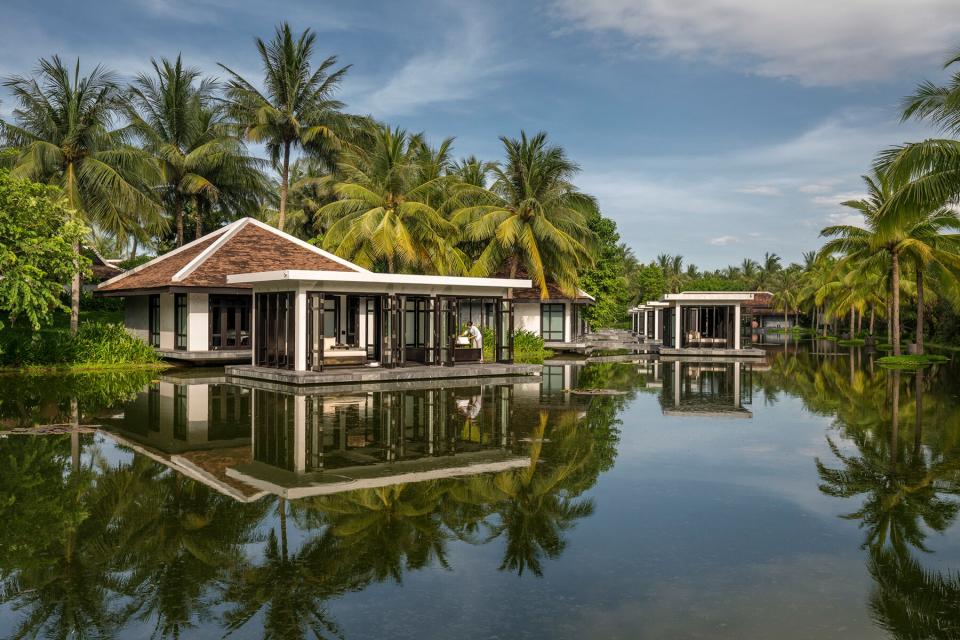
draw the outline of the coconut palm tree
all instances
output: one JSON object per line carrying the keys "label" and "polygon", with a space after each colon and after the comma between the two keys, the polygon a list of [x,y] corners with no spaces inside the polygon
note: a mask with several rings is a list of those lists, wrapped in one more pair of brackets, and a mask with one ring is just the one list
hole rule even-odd
{"label": "coconut palm tree", "polygon": [[500,137],[507,159],[493,169],[494,182],[488,190],[464,182],[455,187],[455,194],[448,204],[453,212],[452,220],[462,231],[465,241],[486,243],[470,271],[474,275],[489,275],[505,268],[511,278],[522,272],[531,278],[543,297],[547,296],[547,282],[553,282],[570,295],[574,294],[578,281],[578,271],[591,263],[590,250],[592,237],[587,220],[598,211],[595,199],[577,190],[572,181],[579,169],[559,146],[549,144],[545,133],[541,132],[531,137],[522,131],[519,139]]}
{"label": "coconut palm tree", "polygon": [[259,169],[260,161],[248,154],[244,145],[234,134],[223,104],[215,99],[216,83],[209,79],[201,79],[199,68],[185,67],[179,55],[173,62],[167,59],[151,60],[154,74],[138,74],[131,87],[128,114],[130,128],[146,150],[154,157],[161,171],[161,179],[156,188],[175,225],[177,246],[183,245],[185,209],[192,204],[196,218],[196,236],[202,235],[203,227],[202,213],[208,204],[234,205],[239,209],[249,208],[257,195],[265,190],[263,177]]}
{"label": "coconut palm tree", "polygon": [[264,71],[264,92],[225,65],[219,64],[231,76],[226,88],[229,111],[242,128],[247,139],[265,145],[273,164],[280,169],[280,191],[277,227],[284,229],[288,194],[291,153],[298,147],[330,162],[341,145],[341,138],[350,120],[339,111],[344,105],[333,97],[341,80],[349,69],[349,65],[333,71],[337,58],[331,55],[314,68],[312,64],[316,35],[309,28],[295,38],[288,23],[284,23],[276,29],[274,38],[268,43],[257,37],[256,44]]}
{"label": "coconut palm tree", "polygon": [[[326,233],[327,225],[319,216],[320,209],[336,199],[332,189],[337,179],[322,163],[311,157],[298,158],[290,167],[290,174],[287,207],[285,214],[285,227],[287,232],[304,240],[308,240],[318,235],[322,238]],[[257,215],[258,218],[274,226],[278,226],[279,210],[279,184],[275,181],[271,181],[266,200]]]}
{"label": "coconut palm tree", "polygon": [[432,166],[423,164],[423,137],[374,123],[369,146],[352,145],[344,151],[338,164],[338,179],[332,190],[337,199],[319,210],[320,221],[328,228],[322,242],[324,247],[367,268],[382,262],[390,274],[404,270],[431,271],[442,274],[463,273],[467,268],[465,256],[449,242],[457,229],[437,209],[438,193],[448,179]]}
{"label": "coconut palm tree", "polygon": [[659,254],[656,259],[656,263],[663,273],[665,278],[668,291],[672,293],[678,293],[683,285],[685,278],[683,271],[683,257],[679,255]]}
{"label": "coconut palm tree", "polygon": [[[147,196],[147,187],[155,181],[155,169],[146,154],[124,143],[125,131],[112,128],[121,112],[121,91],[113,74],[98,65],[88,75],[81,75],[79,59],[72,72],[56,55],[49,59],[41,59],[35,76],[16,76],[6,79],[3,84],[12,94],[18,106],[13,110],[13,121],[0,121],[0,130],[6,143],[20,150],[11,175],[58,186],[62,191],[69,207],[77,218],[91,226],[123,240],[145,229],[152,232],[160,231],[165,223],[158,206]],[[80,292],[80,244],[76,243],[77,268],[71,286],[71,331],[75,333],[78,325]]]}

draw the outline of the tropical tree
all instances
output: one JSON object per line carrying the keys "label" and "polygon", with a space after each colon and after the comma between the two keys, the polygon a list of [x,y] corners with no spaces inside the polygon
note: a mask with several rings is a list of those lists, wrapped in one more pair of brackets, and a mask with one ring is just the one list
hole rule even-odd
{"label": "tropical tree", "polygon": [[683,285],[685,278],[683,271],[683,257],[679,255],[659,254],[656,259],[656,263],[662,272],[666,281],[667,291],[671,293],[678,293]]}
{"label": "tropical tree", "polygon": [[341,137],[348,126],[349,119],[339,112],[344,105],[333,97],[349,66],[333,70],[338,58],[331,55],[314,68],[312,64],[316,35],[309,28],[295,38],[288,23],[284,23],[276,29],[274,38],[268,43],[257,37],[256,44],[264,71],[263,93],[253,84],[225,65],[219,64],[231,76],[226,88],[229,113],[235,118],[247,139],[265,145],[272,162],[280,170],[280,188],[277,225],[282,231],[285,225],[291,154],[298,147],[330,162],[341,146]]}
{"label": "tropical tree", "polygon": [[265,189],[258,160],[248,154],[244,145],[235,135],[223,104],[215,96],[217,85],[213,80],[200,78],[199,68],[185,67],[179,55],[175,60],[151,60],[154,74],[138,74],[131,87],[128,114],[131,129],[144,147],[154,158],[160,170],[160,180],[155,188],[174,222],[177,246],[183,245],[185,208],[191,204],[194,211],[197,237],[203,234],[203,210],[216,202],[248,209]]}
{"label": "tropical tree", "polygon": [[[87,75],[81,75],[79,59],[72,72],[56,55],[49,59],[41,59],[35,76],[13,76],[2,83],[12,94],[17,104],[11,121],[0,121],[0,128],[6,143],[20,149],[11,176],[57,185],[65,195],[67,208],[82,222],[120,238],[135,235],[142,228],[155,232],[163,229],[164,221],[157,205],[147,196],[147,186],[156,181],[154,168],[145,153],[124,143],[124,130],[112,128],[121,112],[121,91],[112,73],[98,66]],[[71,331],[75,333],[78,325],[81,275],[80,242],[74,241],[76,266],[71,285]]]}
{"label": "tropical tree", "polygon": [[376,124],[369,136],[369,146],[352,145],[343,152],[337,169],[341,179],[334,184],[333,192],[337,199],[318,210],[327,231],[322,241],[325,248],[368,268],[382,262],[389,274],[404,270],[427,270],[443,274],[462,273],[468,268],[464,254],[451,246],[456,229],[438,210],[439,193],[447,179],[442,168],[438,170],[421,136]]}
{"label": "tropical tree", "polygon": [[561,147],[549,144],[545,133],[541,132],[531,137],[522,131],[519,139],[500,137],[506,156],[504,164],[493,168],[494,183],[487,189],[464,183],[456,186],[454,195],[448,204],[453,212],[452,221],[461,228],[464,240],[484,242],[484,248],[469,272],[474,275],[489,275],[505,268],[511,278],[523,273],[531,278],[543,297],[547,296],[547,283],[552,282],[572,296],[578,284],[578,271],[591,263],[592,236],[587,219],[598,210],[595,199],[577,190],[572,181],[579,169]]}

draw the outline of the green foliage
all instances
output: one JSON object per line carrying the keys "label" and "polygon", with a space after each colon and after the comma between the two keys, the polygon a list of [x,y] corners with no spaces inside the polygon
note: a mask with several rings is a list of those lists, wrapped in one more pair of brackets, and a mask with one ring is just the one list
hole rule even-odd
{"label": "green foliage", "polygon": [[663,270],[657,264],[649,264],[639,268],[633,277],[635,290],[638,292],[637,301],[641,303],[657,300],[663,296],[667,291],[667,283]]}
{"label": "green foliage", "polygon": [[0,170],[0,280],[0,310],[14,322],[24,320],[35,330],[50,322],[54,311],[67,309],[61,301],[65,283],[69,282],[76,269],[73,245],[81,239],[87,230],[82,224],[72,221],[55,189],[25,180],[14,180],[6,170]]}
{"label": "green foliage", "polygon": [[741,278],[726,278],[716,275],[706,275],[684,282],[683,289],[687,291],[739,291],[750,290],[750,287]]}
{"label": "green foliage", "polygon": [[534,333],[526,330],[519,330],[514,333],[514,361],[518,363],[540,364],[546,359],[553,355],[553,352],[545,348],[543,338]]}
{"label": "green foliage", "polygon": [[588,218],[588,225],[594,237],[593,265],[582,272],[580,278],[580,286],[596,299],[596,303],[585,308],[585,315],[592,328],[609,327],[621,322],[626,318],[632,295],[628,285],[628,265],[632,256],[629,249],[621,243],[615,222],[596,212]]}
{"label": "green foliage", "polygon": [[117,266],[122,269],[127,270],[132,269],[148,262],[156,257],[151,255],[141,255],[124,260],[118,263]]}
{"label": "green foliage", "polygon": [[865,343],[865,339],[855,338],[853,339],[841,339],[836,342],[840,346],[863,346]]}
{"label": "green foliage", "polygon": [[51,329],[35,332],[8,330],[0,333],[0,367],[64,367],[141,365],[156,364],[159,360],[154,350],[145,343],[129,334],[118,324],[82,323],[75,337],[65,330]]}

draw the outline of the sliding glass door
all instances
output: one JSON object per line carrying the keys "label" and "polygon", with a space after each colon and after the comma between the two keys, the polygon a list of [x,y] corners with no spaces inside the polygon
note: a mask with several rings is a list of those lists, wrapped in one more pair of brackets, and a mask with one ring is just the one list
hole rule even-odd
{"label": "sliding glass door", "polygon": [[255,351],[257,365],[266,367],[292,369],[295,365],[295,292],[279,292],[277,293],[256,293],[256,314]]}

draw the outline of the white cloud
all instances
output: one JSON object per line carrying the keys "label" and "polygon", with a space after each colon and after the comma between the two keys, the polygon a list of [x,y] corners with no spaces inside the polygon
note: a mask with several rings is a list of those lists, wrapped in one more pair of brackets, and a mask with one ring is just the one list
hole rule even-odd
{"label": "white cloud", "polygon": [[851,82],[886,80],[918,62],[928,66],[941,61],[960,39],[960,4],[954,0],[761,0],[685,0],[679,3],[666,0],[556,0],[563,16],[575,27],[600,32],[618,32],[659,54],[742,65],[761,76],[794,78],[807,85],[840,85]]}
{"label": "white cloud", "polygon": [[716,237],[708,239],[708,244],[715,246],[724,246],[738,242],[738,238],[734,236],[728,235]]}
{"label": "white cloud", "polygon": [[398,70],[390,70],[381,83],[369,78],[353,82],[367,85],[367,91],[360,91],[357,98],[349,100],[351,109],[381,117],[411,114],[430,104],[462,102],[490,90],[491,83],[506,71],[516,68],[516,64],[501,61],[495,43],[495,31],[488,22],[488,15],[463,6],[453,21],[456,26],[442,38],[439,47],[430,39],[425,39],[426,48],[406,61]]}
{"label": "white cloud", "polygon": [[741,187],[734,190],[736,192],[745,194],[767,196],[778,196],[782,194],[779,188],[772,185],[749,185],[747,186]]}

